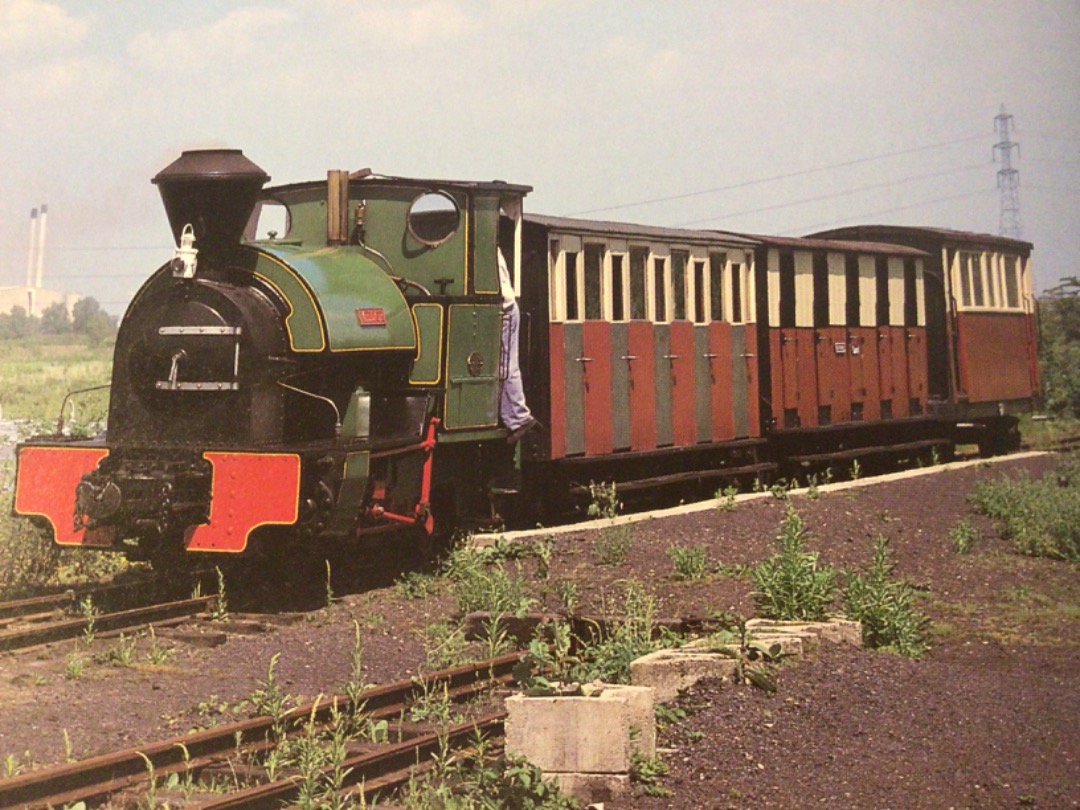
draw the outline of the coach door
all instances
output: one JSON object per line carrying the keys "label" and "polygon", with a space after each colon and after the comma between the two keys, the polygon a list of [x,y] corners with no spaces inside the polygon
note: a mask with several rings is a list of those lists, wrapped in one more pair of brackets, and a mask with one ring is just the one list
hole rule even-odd
{"label": "coach door", "polygon": [[876,327],[874,303],[875,289],[875,267],[873,257],[846,253],[844,257],[845,271],[844,284],[845,288],[844,319],[847,326],[847,334],[850,389],[850,417],[851,421],[876,420],[880,415],[880,392],[878,354],[878,332]]}
{"label": "coach door", "polygon": [[812,254],[813,303],[812,308],[817,371],[817,405],[816,424],[822,426],[848,420],[850,411],[850,366],[846,327],[832,324],[843,324],[843,307],[839,295],[843,288],[838,282],[843,279],[843,261],[841,255],[816,252]]}

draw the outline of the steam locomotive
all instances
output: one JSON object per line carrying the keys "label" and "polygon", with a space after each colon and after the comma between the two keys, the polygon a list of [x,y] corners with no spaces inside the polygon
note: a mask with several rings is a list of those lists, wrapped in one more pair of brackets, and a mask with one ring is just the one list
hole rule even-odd
{"label": "steam locomotive", "polygon": [[[325,180],[267,188],[268,175],[237,150],[189,150],[155,177],[178,249],[135,295],[121,323],[115,348],[107,433],[91,440],[44,436],[19,445],[14,511],[50,525],[56,541],[160,561],[191,553],[276,552],[286,544],[337,543],[389,532],[392,538],[427,537],[478,524],[532,523],[579,504],[593,482],[614,482],[620,494],[699,490],[806,470],[922,455],[948,458],[957,442],[976,442],[988,454],[1018,446],[1017,414],[1032,409],[1039,392],[1029,242],[939,229],[874,226],[842,229],[799,239],[526,215],[522,204],[531,187],[500,182],[460,182],[329,171]],[[504,369],[498,254],[505,256],[522,307],[521,361],[529,404],[544,427],[511,444],[497,414]]]}

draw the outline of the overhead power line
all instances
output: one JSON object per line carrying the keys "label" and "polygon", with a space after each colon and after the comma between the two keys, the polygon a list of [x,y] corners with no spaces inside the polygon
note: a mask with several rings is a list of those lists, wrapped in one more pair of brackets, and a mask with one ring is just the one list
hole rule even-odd
{"label": "overhead power line", "polygon": [[907,205],[858,214],[838,220],[810,225],[795,229],[790,229],[779,235],[796,236],[815,232],[827,228],[838,227],[853,222],[867,223],[868,218],[929,206],[934,204],[968,198],[989,193],[990,189],[981,189],[975,191],[935,198]]}
{"label": "overhead power line", "polygon": [[927,179],[931,179],[977,169],[981,170],[985,169],[985,164],[979,163],[940,172],[931,173],[844,190],[756,208],[685,222],[677,223],[677,227],[685,227],[702,224],[728,218],[735,218],[752,214],[796,206],[807,203],[848,196],[859,192],[895,186]]}
{"label": "overhead power line", "polygon": [[581,216],[678,200],[738,189],[761,184],[872,162],[888,158],[921,152],[961,143],[983,139],[987,136],[981,134],[957,139],[874,155],[819,167],[810,168],[773,176],[717,187],[678,194],[569,213],[564,216]]}

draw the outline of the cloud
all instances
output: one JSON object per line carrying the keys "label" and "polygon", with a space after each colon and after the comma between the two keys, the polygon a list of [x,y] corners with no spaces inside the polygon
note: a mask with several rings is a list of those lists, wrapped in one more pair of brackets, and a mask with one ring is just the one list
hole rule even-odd
{"label": "cloud", "polygon": [[492,14],[489,9],[477,7],[467,11],[464,4],[458,0],[403,0],[357,3],[353,0],[325,0],[323,5],[335,21],[351,33],[363,35],[370,39],[405,47],[416,47],[439,41],[454,40],[476,29],[480,18]]}
{"label": "cloud", "polygon": [[47,55],[84,41],[89,31],[89,25],[84,21],[73,17],[57,4],[35,0],[0,0],[0,56],[7,58],[17,57],[38,53]]}
{"label": "cloud", "polygon": [[233,10],[213,23],[200,27],[181,27],[167,32],[143,31],[132,37],[128,44],[128,54],[138,63],[148,69],[171,73],[184,68],[200,68],[210,64],[220,65],[246,62],[254,53],[271,57],[272,48],[268,44],[279,31],[294,21],[294,15],[288,11],[258,6],[248,6]]}

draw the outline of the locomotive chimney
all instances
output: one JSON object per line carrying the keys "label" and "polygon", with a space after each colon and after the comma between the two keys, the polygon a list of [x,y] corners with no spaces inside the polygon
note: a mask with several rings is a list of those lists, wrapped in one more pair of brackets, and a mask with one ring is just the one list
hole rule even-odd
{"label": "locomotive chimney", "polygon": [[175,240],[179,245],[184,227],[189,224],[193,227],[197,247],[204,249],[220,249],[236,244],[240,239],[263,186],[270,178],[262,169],[244,156],[240,150],[225,149],[185,150],[179,158],[155,176],[151,182],[158,185]]}

